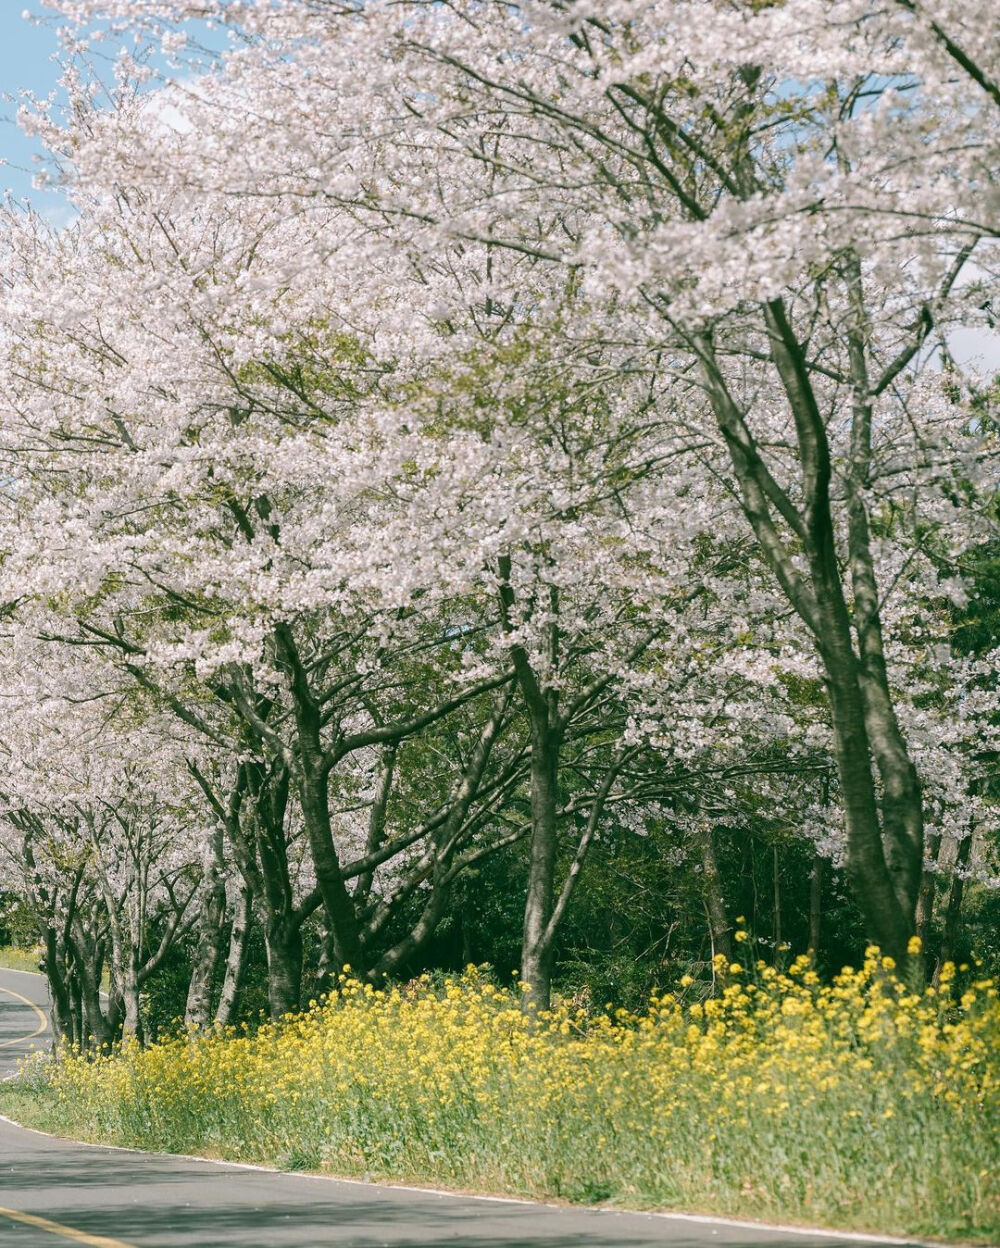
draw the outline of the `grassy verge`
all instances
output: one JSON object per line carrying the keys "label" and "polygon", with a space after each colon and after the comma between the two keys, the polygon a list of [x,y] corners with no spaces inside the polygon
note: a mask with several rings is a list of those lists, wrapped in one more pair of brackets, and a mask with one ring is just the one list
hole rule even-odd
{"label": "grassy verge", "polygon": [[[40,974],[40,968],[43,950],[39,947],[0,946],[0,969],[7,969],[25,971]],[[102,993],[108,993],[110,986],[110,976],[106,966],[101,975],[100,988]]]}
{"label": "grassy verge", "polygon": [[37,973],[39,969],[40,954],[37,949],[8,946],[0,946],[0,968],[7,969],[29,971]]}
{"label": "grassy verge", "polygon": [[784,976],[760,965],[754,983],[739,967],[725,969],[723,994],[702,1004],[664,995],[642,1016],[593,1017],[566,1006],[532,1026],[521,1016],[516,998],[472,973],[436,989],[429,983],[381,992],[347,981],[328,1003],[250,1036],[221,1033],[184,1035],[146,1050],[133,1048],[99,1062],[69,1055],[58,1067],[39,1068],[0,1093],[5,1113],[43,1127],[120,1144],[276,1163],[286,1167],[642,1208],[681,1209],[890,1233],[995,1242],[1000,1234],[1000,1009],[994,984],[982,980],[962,992],[912,992],[889,977],[873,952],[864,968],[823,987],[803,960]]}

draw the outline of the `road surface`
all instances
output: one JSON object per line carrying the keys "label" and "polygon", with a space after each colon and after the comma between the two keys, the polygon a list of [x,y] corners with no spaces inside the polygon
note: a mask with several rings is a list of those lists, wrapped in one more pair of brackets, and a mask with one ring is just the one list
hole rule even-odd
{"label": "road surface", "polygon": [[[439,1245],[445,1248],[595,1248],[665,1246],[672,1248],[836,1248],[837,1244],[879,1242],[743,1226],[681,1217],[571,1208],[461,1196],[300,1175],[84,1145],[31,1132],[0,1119],[0,1245],[4,1248],[54,1248],[71,1243],[109,1248],[363,1248]],[[19,1058],[50,1041],[44,980],[28,973],[0,970],[0,1078],[13,1073]]]}

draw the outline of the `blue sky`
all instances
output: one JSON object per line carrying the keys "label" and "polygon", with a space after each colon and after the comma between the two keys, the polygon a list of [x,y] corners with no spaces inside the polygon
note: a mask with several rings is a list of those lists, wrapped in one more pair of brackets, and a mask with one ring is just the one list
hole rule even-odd
{"label": "blue sky", "polygon": [[[21,90],[27,89],[45,95],[55,86],[59,70],[50,58],[58,47],[57,36],[51,27],[37,26],[23,19],[21,15],[25,7],[21,0],[0,0],[0,91],[5,97],[14,96]],[[20,196],[31,196],[37,200],[44,199],[31,191],[32,157],[39,149],[20,133],[14,121],[18,105],[16,99],[4,98],[0,104],[0,156],[7,164],[0,168],[0,186]],[[30,5],[31,11],[38,13],[40,6],[36,3]]]}
{"label": "blue sky", "polygon": [[[0,0],[0,163],[0,192],[10,192],[19,198],[28,198],[39,211],[57,221],[64,219],[66,208],[59,191],[36,191],[31,184],[42,149],[38,143],[25,137],[16,124],[19,92],[27,90],[44,97],[56,87],[61,70],[53,58],[59,49],[59,41],[51,12],[42,23],[24,19],[25,11],[40,17],[46,13],[42,0]],[[198,39],[199,45],[216,53],[226,46],[225,36],[219,31],[210,31],[202,22],[192,22],[187,28],[190,34]],[[119,39],[104,46],[110,62],[121,46]],[[152,64],[170,73],[163,59],[153,56]]]}

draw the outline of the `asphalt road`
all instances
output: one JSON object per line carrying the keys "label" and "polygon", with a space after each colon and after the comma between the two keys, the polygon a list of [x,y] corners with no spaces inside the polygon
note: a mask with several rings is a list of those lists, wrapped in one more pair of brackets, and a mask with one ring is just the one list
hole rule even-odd
{"label": "asphalt road", "polygon": [[[739,1248],[833,1248],[838,1243],[879,1242],[736,1225],[682,1217],[571,1208],[445,1194],[293,1174],[83,1145],[28,1131],[0,1119],[0,1247],[54,1248],[70,1242],[100,1248],[304,1248],[439,1245],[453,1248],[610,1248],[617,1245]],[[49,1043],[44,980],[28,973],[0,970],[0,1078],[14,1072],[19,1057]]]}

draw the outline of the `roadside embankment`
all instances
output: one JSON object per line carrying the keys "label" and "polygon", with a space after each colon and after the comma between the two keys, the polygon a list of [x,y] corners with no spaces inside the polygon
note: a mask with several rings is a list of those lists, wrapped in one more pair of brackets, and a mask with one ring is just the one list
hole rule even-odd
{"label": "roadside embankment", "polygon": [[885,1233],[996,1242],[1000,1234],[1000,1007],[993,982],[969,980],[955,991],[949,970],[940,988],[915,991],[894,979],[873,950],[864,965],[823,986],[803,958],[786,974],[728,966],[721,995],[699,1002],[668,994],[653,999],[644,1015],[590,1013],[567,1004],[534,1021],[524,1018],[516,996],[474,971],[436,986],[429,981],[381,991],[348,979],[328,1001],[250,1035],[226,1031],[183,1034],[147,1049],[132,1047],[101,1060],[69,1054],[58,1065],[40,1064],[0,1092],[0,1109],[25,1122],[90,1140],[352,1175],[634,1207],[682,1209]]}

